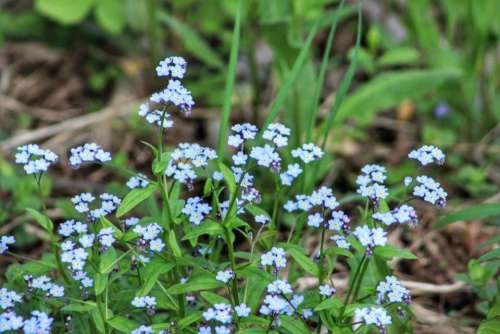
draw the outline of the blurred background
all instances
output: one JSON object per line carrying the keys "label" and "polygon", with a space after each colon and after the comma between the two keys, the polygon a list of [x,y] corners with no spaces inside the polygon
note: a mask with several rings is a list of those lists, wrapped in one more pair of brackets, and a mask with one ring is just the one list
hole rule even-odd
{"label": "blurred background", "polygon": [[[262,124],[278,91],[289,76],[293,65],[307,41],[306,36],[316,21],[318,27],[297,78],[288,93],[279,117],[292,129],[292,147],[303,142],[305,137],[316,141],[346,76],[353,75],[345,100],[337,111],[326,147],[333,161],[320,177],[340,195],[354,192],[353,181],[361,166],[369,162],[385,162],[389,169],[390,182],[395,183],[412,171],[413,165],[405,159],[411,149],[423,144],[437,145],[448,154],[444,169],[432,171],[449,192],[449,211],[470,205],[500,202],[500,48],[498,42],[500,31],[500,0],[379,0],[348,1],[340,8],[335,0],[247,0],[243,2],[240,44],[235,91],[232,97],[232,121]],[[49,197],[49,212],[53,219],[62,219],[68,211],[67,197],[82,191],[127,193],[123,185],[126,179],[109,170],[95,167],[75,172],[66,165],[68,149],[91,140],[114,152],[115,161],[145,173],[150,173],[151,154],[139,140],[153,140],[154,132],[137,114],[139,104],[166,83],[156,77],[154,68],[159,60],[171,55],[183,56],[189,63],[185,85],[192,91],[196,104],[191,117],[174,116],[176,126],[168,132],[166,141],[171,145],[185,141],[216,145],[237,0],[0,0],[0,234],[12,233],[18,238],[17,251],[36,256],[44,251],[43,232],[29,222],[23,208],[40,206],[35,183],[13,164],[13,152],[18,145],[36,142],[60,154],[62,163],[51,170],[52,178],[45,178],[44,190]],[[404,279],[432,284],[436,289],[417,294],[415,307],[417,331],[423,333],[469,333],[485,315],[498,289],[494,284],[500,264],[494,262],[485,264],[474,260],[499,240],[499,216],[467,223],[459,221],[440,229],[434,229],[439,213],[424,205],[422,222],[416,229],[404,235],[391,235],[392,242],[408,247],[419,256],[419,261],[393,263]],[[321,95],[317,122],[308,127],[317,92],[315,86],[331,27],[338,18]],[[355,44],[358,27],[358,7],[361,3],[360,47]],[[4,269],[13,259],[0,257],[0,268]]]}

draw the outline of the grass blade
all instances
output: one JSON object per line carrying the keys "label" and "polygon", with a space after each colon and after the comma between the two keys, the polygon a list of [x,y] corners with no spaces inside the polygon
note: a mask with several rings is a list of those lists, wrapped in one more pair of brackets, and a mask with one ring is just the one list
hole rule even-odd
{"label": "grass blade", "polygon": [[236,15],[233,32],[231,45],[229,66],[227,74],[222,112],[220,123],[218,146],[218,160],[223,162],[225,145],[230,120],[231,108],[231,101],[233,93],[236,74],[236,70],[240,38],[241,14],[241,0],[239,0]]}
{"label": "grass blade", "polygon": [[164,22],[181,37],[187,50],[188,50],[199,59],[208,65],[217,68],[223,68],[224,64],[218,53],[208,44],[203,39],[196,31],[181,21],[165,13],[159,13],[158,16],[160,20]]}
{"label": "grass blade", "polygon": [[458,221],[465,221],[484,218],[500,215],[500,203],[488,203],[486,204],[480,204],[466,208],[462,210],[455,212],[449,214],[441,218],[438,222],[433,228],[438,229],[442,228],[450,224],[454,223]]}
{"label": "grass blade", "polygon": [[326,71],[329,63],[333,41],[335,35],[337,24],[345,2],[345,0],[342,0],[339,4],[335,11],[332,22],[330,30],[327,38],[327,42],[326,47],[324,51],[316,88],[312,109],[306,131],[306,142],[311,142],[312,133],[319,109],[320,107],[319,102],[321,94],[321,90],[323,86],[326,75]]}
{"label": "grass blade", "polygon": [[362,26],[362,22],[361,9],[359,6],[358,11],[358,23],[356,39],[356,44],[354,54],[350,65],[341,83],[338,91],[336,95],[334,104],[332,106],[326,122],[324,123],[323,138],[321,147],[324,149],[331,129],[336,116],[339,109],[346,95],[352,81],[357,65],[358,51],[360,47],[361,32]]}
{"label": "grass blade", "polygon": [[288,77],[280,90],[271,107],[271,109],[260,131],[259,136],[260,137],[269,124],[276,118],[281,108],[286,101],[289,92],[293,84],[297,78],[304,64],[309,51],[311,47],[313,38],[318,28],[319,22],[317,19],[313,26],[309,32],[303,47],[302,48],[293,65],[290,73]]}

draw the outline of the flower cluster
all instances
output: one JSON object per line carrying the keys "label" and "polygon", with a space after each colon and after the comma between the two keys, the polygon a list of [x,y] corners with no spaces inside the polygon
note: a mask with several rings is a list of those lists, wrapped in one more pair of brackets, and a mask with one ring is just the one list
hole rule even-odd
{"label": "flower cluster", "polygon": [[81,247],[76,247],[75,243],[70,240],[67,240],[61,244],[62,253],[61,254],[61,261],[64,263],[68,263],[72,271],[80,271],[84,268],[88,255],[87,251]]}
{"label": "flower cluster", "polygon": [[[137,242],[137,244],[139,251],[146,251],[149,247],[149,252],[158,252],[162,251],[165,245],[159,236],[163,231],[163,228],[157,223],[153,222],[145,226],[137,225],[134,227],[133,231],[139,234],[140,236]],[[149,258],[142,256],[141,261],[147,263],[149,260]]]}
{"label": "flower cluster", "polygon": [[[231,333],[231,325],[233,321],[233,317],[235,313],[239,317],[247,317],[250,313],[250,309],[247,305],[243,303],[235,306],[234,309],[230,305],[223,303],[218,303],[209,308],[203,312],[203,317],[205,321],[209,322],[218,323],[214,328],[216,334],[227,334]],[[199,328],[198,334],[212,334],[212,330],[210,326],[203,326]]]}
{"label": "flower cluster", "polygon": [[276,172],[280,170],[280,166],[281,158],[278,153],[273,146],[267,144],[263,146],[257,146],[253,147],[250,153],[250,157],[256,160],[258,166],[269,168]]}
{"label": "flower cluster", "polygon": [[271,221],[270,217],[266,215],[256,215],[254,218],[255,222],[262,225],[265,225]]}
{"label": "flower cluster", "polygon": [[195,225],[199,225],[211,211],[211,207],[208,203],[203,202],[201,197],[192,197],[188,198],[182,212],[183,213],[188,216],[189,222]]}
{"label": "flower cluster", "polygon": [[[304,300],[303,296],[293,293],[291,285],[287,281],[278,279],[267,286],[267,293],[260,308],[259,312],[264,315],[269,315],[275,318],[282,314],[290,316],[296,314],[306,319],[312,315],[312,311],[309,309],[303,309],[302,314],[298,313],[298,309]],[[294,294],[289,298],[288,295],[292,294]]]}
{"label": "flower cluster", "polygon": [[415,209],[411,206],[405,204],[401,206],[390,211],[384,212],[377,212],[372,215],[373,219],[381,222],[388,226],[394,224],[407,224],[414,228],[418,223],[418,217]]}
{"label": "flower cluster", "polygon": [[100,251],[103,252],[109,248],[113,246],[113,245],[116,240],[113,234],[113,232],[114,232],[112,227],[105,227],[107,228],[103,228],[98,232],[97,236],[97,239],[100,245]]}
{"label": "flower cluster", "polygon": [[67,220],[59,225],[58,232],[61,236],[65,237],[69,237],[74,234],[79,234],[86,233],[88,229],[88,227],[86,224],[79,221],[73,220]]}
{"label": "flower cluster", "polygon": [[331,297],[336,291],[336,289],[330,285],[329,284],[319,285],[319,294],[322,296],[327,297]]}
{"label": "flower cluster", "polygon": [[103,163],[111,161],[111,154],[103,150],[98,144],[94,143],[87,143],[83,145],[70,150],[71,155],[70,156],[69,163],[72,168],[79,168],[82,164],[86,163],[99,162]]}
{"label": "flower cluster", "polygon": [[227,283],[232,279],[234,278],[234,272],[231,270],[230,269],[226,270],[217,272],[216,279],[223,282],[223,283]]}
{"label": "flower cluster", "polygon": [[202,168],[207,166],[209,161],[217,158],[216,152],[212,149],[203,147],[197,144],[182,143],[171,153],[171,158],[165,171],[165,175],[172,177],[179,182],[185,184],[190,188],[191,188],[196,178],[196,173],[194,168]]}
{"label": "flower cluster", "polygon": [[22,299],[22,295],[15,292],[16,291],[11,291],[5,288],[1,288],[0,291],[0,306],[3,310],[11,308],[13,308],[15,303],[20,302]]}
{"label": "flower cluster", "polygon": [[[183,86],[181,82],[175,79],[182,79],[184,76],[186,71],[187,63],[182,57],[168,57],[159,63],[156,69],[158,76],[165,76],[170,77],[167,86],[163,91],[155,93],[150,97],[150,101],[157,104],[162,103],[167,105],[173,105],[179,108],[183,112],[189,114],[194,106],[194,101],[191,92]],[[150,108],[147,104],[146,107]]]}
{"label": "flower cluster", "polygon": [[323,157],[324,153],[319,147],[312,143],[306,143],[308,144],[303,144],[302,146],[291,151],[292,156],[295,158],[299,158],[303,163],[307,164],[314,161],[321,159]]}
{"label": "flower cluster", "polygon": [[273,142],[276,147],[284,147],[288,145],[288,139],[292,131],[281,123],[271,123],[263,133],[262,138]]}
{"label": "flower cluster", "polygon": [[390,316],[384,308],[380,307],[365,307],[363,308],[359,308],[355,310],[354,321],[355,323],[362,322],[367,325],[375,325],[379,329],[381,333],[386,333],[385,327],[391,324],[392,320]]}
{"label": "flower cluster", "polygon": [[417,176],[416,179],[418,185],[416,185],[413,191],[413,195],[417,197],[421,198],[425,201],[442,208],[446,206],[447,194],[438,182],[428,176],[423,175],[421,176]]}
{"label": "flower cluster", "polygon": [[34,311],[31,313],[32,317],[25,320],[23,324],[23,328],[24,334],[47,334],[51,333],[52,324],[53,322],[53,318],[49,317],[46,313],[38,311]]}
{"label": "flower cluster", "polygon": [[136,297],[132,300],[131,305],[138,308],[145,308],[150,315],[154,314],[157,302],[156,303],[156,298],[152,296],[138,296],[140,297]]}
{"label": "flower cluster", "polygon": [[90,204],[94,202],[96,198],[92,194],[88,193],[81,193],[81,194],[74,196],[71,200],[73,203],[76,211],[80,213],[87,213],[89,220],[94,221],[113,213],[121,202],[119,198],[111,194],[105,193],[99,195],[100,201],[100,207],[93,209],[90,208]]}
{"label": "flower cluster", "polygon": [[300,194],[295,196],[295,201],[290,200],[285,203],[284,207],[288,212],[301,211],[308,211],[315,208],[324,209],[334,210],[339,204],[336,199],[331,188],[325,187],[321,187],[310,195],[306,195]]}
{"label": "flower cluster", "polygon": [[185,59],[181,57],[177,56],[171,56],[161,61],[157,67],[156,66],[156,71],[158,76],[168,76],[181,79],[183,78],[186,72],[187,63]]}
{"label": "flower cluster", "polygon": [[388,191],[384,183],[386,179],[386,170],[384,167],[377,165],[367,165],[362,168],[362,174],[358,176],[356,182],[359,186],[357,192],[364,197],[367,197],[377,206],[381,199],[385,199],[388,195]]}
{"label": "flower cluster", "polygon": [[409,158],[419,161],[422,166],[425,166],[429,164],[435,163],[439,165],[444,164],[445,158],[445,154],[438,148],[434,146],[430,145],[424,145],[418,149],[411,151],[408,155]]}
{"label": "flower cluster", "polygon": [[363,247],[367,248],[367,255],[371,255],[372,249],[376,246],[384,246],[387,241],[387,233],[383,229],[379,227],[375,228],[371,228],[365,224],[364,226],[360,226],[356,228],[353,232],[353,234],[357,239]]}
{"label": "flower cluster", "polygon": [[0,333],[12,331],[16,331],[23,327],[24,321],[22,317],[17,315],[14,311],[7,311],[9,312],[0,313]]}
{"label": "flower cluster", "polygon": [[50,165],[54,164],[58,160],[58,156],[53,152],[47,149],[41,149],[38,145],[34,144],[27,144],[29,145],[24,145],[17,148],[17,152],[15,155],[15,163],[22,164],[25,171],[28,175],[46,172]]}
{"label": "flower cluster", "polygon": [[194,101],[192,97],[191,92],[183,86],[179,80],[170,79],[166,87],[163,91],[154,93],[150,96],[150,101],[157,104],[173,105],[179,108],[183,113],[190,114],[192,109],[194,105]]}
{"label": "flower cluster", "polygon": [[133,176],[127,181],[126,186],[131,189],[140,188],[144,188],[148,186],[149,182],[149,180],[144,174],[140,173],[134,176]]}
{"label": "flower cluster", "polygon": [[272,247],[271,251],[270,251],[261,255],[261,262],[262,266],[273,266],[275,272],[278,272],[280,268],[285,268],[287,263],[286,257],[286,254],[283,248]]}
{"label": "flower cluster", "polygon": [[133,334],[154,334],[152,333],[161,334],[167,334],[167,332],[163,330],[161,330],[155,331],[151,326],[141,325],[141,326],[135,329],[130,333]]}
{"label": "flower cluster", "polygon": [[47,297],[64,297],[64,287],[63,287],[52,282],[50,278],[44,275],[35,278],[31,275],[25,275],[24,278],[28,286],[28,291],[32,291],[33,289],[37,289],[43,291]]}
{"label": "flower cluster", "polygon": [[238,147],[242,147],[245,141],[254,139],[259,129],[255,125],[248,123],[244,123],[242,124],[236,124],[231,127],[231,130],[234,132],[228,138],[228,145],[238,148]]}
{"label": "flower cluster", "polygon": [[168,128],[172,128],[174,124],[173,120],[171,119],[171,115],[164,110],[155,109],[151,109],[148,103],[144,103],[140,105],[138,115],[146,119],[147,122],[151,124],[155,124],[160,127],[165,129]]}
{"label": "flower cluster", "polygon": [[409,290],[404,287],[398,279],[394,276],[387,276],[384,281],[382,281],[378,284],[376,289],[377,293],[377,303],[381,304],[384,303],[404,303],[408,304],[411,302],[411,298]]}
{"label": "flower cluster", "polygon": [[291,186],[293,182],[303,171],[299,164],[298,163],[294,163],[289,165],[286,171],[280,174],[281,184],[285,186]]}
{"label": "flower cluster", "polygon": [[16,240],[15,237],[6,235],[1,237],[0,238],[0,254],[2,254],[8,251],[10,245],[14,244]]}

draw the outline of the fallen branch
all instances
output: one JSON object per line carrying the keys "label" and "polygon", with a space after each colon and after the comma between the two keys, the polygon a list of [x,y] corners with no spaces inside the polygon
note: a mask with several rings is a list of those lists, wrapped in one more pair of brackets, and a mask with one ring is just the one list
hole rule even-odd
{"label": "fallen branch", "polygon": [[128,101],[109,106],[101,111],[72,118],[49,126],[19,134],[0,143],[0,151],[7,152],[20,145],[38,141],[55,135],[63,132],[74,131],[87,127],[94,124],[104,122],[114,117],[122,117],[128,115],[132,110],[132,106],[139,102],[135,99],[129,99]]}

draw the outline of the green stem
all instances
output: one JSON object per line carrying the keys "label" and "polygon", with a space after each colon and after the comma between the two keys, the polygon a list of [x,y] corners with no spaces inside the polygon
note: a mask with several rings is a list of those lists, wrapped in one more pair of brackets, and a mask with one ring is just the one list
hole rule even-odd
{"label": "green stem", "polygon": [[369,258],[365,258],[365,262],[363,264],[363,268],[362,266],[361,270],[357,284],[356,284],[352,299],[352,302],[355,302],[357,298],[361,285],[364,275],[368,267],[369,262]]}
{"label": "green stem", "polygon": [[356,269],[355,273],[353,277],[353,281],[348,290],[348,292],[344,301],[344,304],[340,313],[339,319],[342,320],[344,314],[350,298],[353,291],[352,287],[356,284],[359,275],[362,267],[366,258],[366,254],[364,254],[360,263]]}
{"label": "green stem", "polygon": [[238,288],[237,283],[236,266],[236,262],[234,254],[234,247],[233,243],[230,238],[230,232],[228,228],[224,226],[225,237],[228,247],[228,256],[230,260],[231,264],[231,268],[235,277],[232,280],[232,293],[233,299],[236,305],[240,304],[239,303]]}
{"label": "green stem", "polygon": [[[64,269],[61,259],[58,246],[56,242],[57,237],[53,230],[52,231],[48,231],[50,235],[51,243],[51,248],[53,253],[56,260],[56,264],[58,272],[60,273],[65,283],[69,285],[72,283],[69,277]],[[38,177],[35,176],[36,183],[42,206],[42,211],[45,216],[48,217],[48,211],[45,202],[45,197],[43,194],[41,187],[41,182],[43,175],[41,172]]]}

